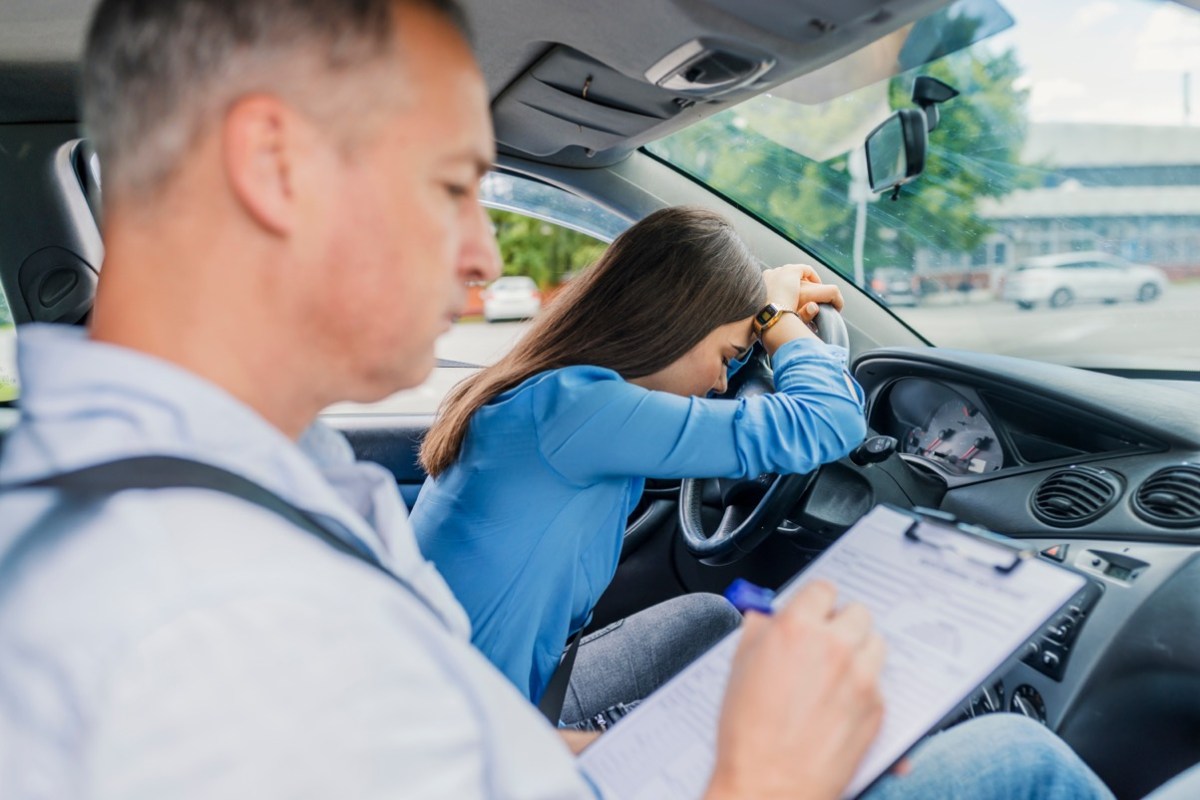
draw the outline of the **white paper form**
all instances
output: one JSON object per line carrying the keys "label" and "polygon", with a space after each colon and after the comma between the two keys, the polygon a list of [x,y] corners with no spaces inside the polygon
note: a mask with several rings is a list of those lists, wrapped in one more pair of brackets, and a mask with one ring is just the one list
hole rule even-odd
{"label": "white paper form", "polygon": [[[778,603],[812,580],[827,579],[838,588],[840,602],[858,601],[868,608],[889,649],[880,682],[886,710],[882,728],[847,789],[846,797],[856,797],[996,670],[1086,583],[1083,577],[1037,559],[1022,560],[1004,574],[993,566],[1007,555],[998,547],[938,524],[921,523],[916,541],[905,536],[914,518],[886,507],[877,507],[846,533],[779,595]],[[694,800],[702,796],[712,772],[720,706],[740,632],[733,633],[655,693],[580,756],[580,767],[608,800]]]}

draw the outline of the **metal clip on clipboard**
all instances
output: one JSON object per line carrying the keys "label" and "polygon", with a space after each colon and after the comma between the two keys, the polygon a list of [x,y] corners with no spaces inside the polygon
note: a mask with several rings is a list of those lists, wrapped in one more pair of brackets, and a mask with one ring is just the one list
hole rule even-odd
{"label": "metal clip on clipboard", "polygon": [[[943,512],[924,509],[916,509],[904,512],[915,517],[904,533],[905,539],[944,552],[950,553],[964,560],[977,565],[992,568],[1000,574],[1008,574],[1014,571],[1020,564],[1037,556],[1037,551],[1012,544],[987,529],[978,526],[957,522],[954,517]],[[953,541],[939,542],[923,535],[921,525],[931,525],[943,528],[953,533],[962,534],[996,552],[996,559],[983,558],[976,554],[968,552]]]}

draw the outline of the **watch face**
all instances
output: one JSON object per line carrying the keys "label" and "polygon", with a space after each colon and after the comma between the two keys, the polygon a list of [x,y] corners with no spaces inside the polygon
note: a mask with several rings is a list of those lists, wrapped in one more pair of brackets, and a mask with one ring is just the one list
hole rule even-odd
{"label": "watch face", "polygon": [[778,307],[773,304],[768,304],[756,314],[755,321],[759,326],[764,325],[779,313]]}

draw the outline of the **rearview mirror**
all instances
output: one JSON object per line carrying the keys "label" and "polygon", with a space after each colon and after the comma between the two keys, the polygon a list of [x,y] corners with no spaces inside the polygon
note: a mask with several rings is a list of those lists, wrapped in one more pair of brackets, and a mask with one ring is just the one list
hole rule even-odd
{"label": "rearview mirror", "polygon": [[873,130],[868,136],[866,142],[866,157],[868,169],[868,180],[871,190],[878,193],[891,189],[898,190],[900,186],[916,177],[923,171],[927,145],[927,121],[924,113],[916,109],[903,109],[898,111]]}

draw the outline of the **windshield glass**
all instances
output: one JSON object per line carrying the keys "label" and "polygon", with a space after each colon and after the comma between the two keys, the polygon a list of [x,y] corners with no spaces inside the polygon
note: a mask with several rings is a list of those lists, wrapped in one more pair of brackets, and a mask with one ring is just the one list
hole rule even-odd
{"label": "windshield glass", "polygon": [[[981,350],[1089,367],[1200,371],[1200,174],[1200,24],[1200,13],[1175,3],[1144,0],[1006,0],[962,0],[868,49],[648,146],[647,150],[754,214],[848,278],[936,345]],[[925,170],[893,198],[868,190],[863,141],[893,110],[915,107],[910,96],[917,76],[934,76],[961,94],[940,105],[940,125],[929,134]],[[958,33],[955,44],[931,47],[929,31]]]}

